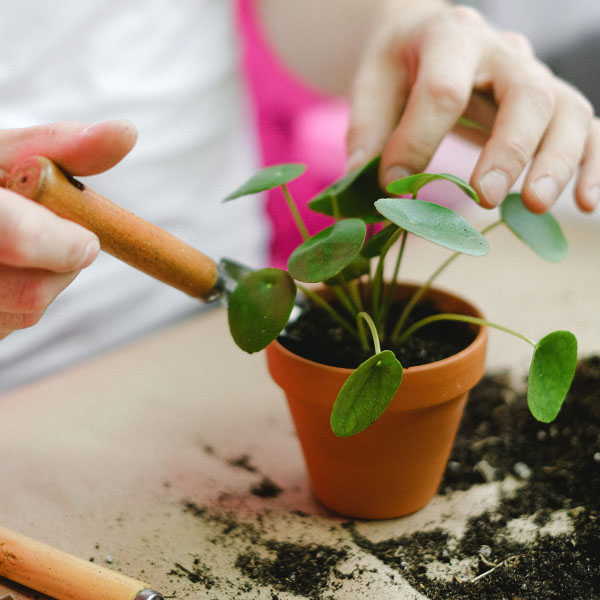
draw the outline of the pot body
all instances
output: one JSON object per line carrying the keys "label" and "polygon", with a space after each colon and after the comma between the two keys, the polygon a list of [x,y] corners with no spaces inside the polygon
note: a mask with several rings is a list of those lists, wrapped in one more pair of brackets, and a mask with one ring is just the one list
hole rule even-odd
{"label": "pot body", "polygon": [[[357,518],[380,519],[391,518],[411,513],[425,506],[437,491],[454,441],[469,391],[481,378],[484,371],[488,328],[480,327],[474,341],[462,351],[441,361],[405,369],[402,383],[398,392],[382,416],[370,427],[358,434],[345,438],[336,437],[330,429],[330,413],[337,394],[352,370],[324,365],[303,358],[290,352],[276,341],[267,348],[267,364],[272,377],[285,393],[301,446],[314,493],[323,504],[339,513]],[[434,288],[424,297],[434,301],[441,311],[481,317],[481,313],[470,303],[450,293]],[[399,287],[399,296],[411,294],[417,288],[406,285]]]}

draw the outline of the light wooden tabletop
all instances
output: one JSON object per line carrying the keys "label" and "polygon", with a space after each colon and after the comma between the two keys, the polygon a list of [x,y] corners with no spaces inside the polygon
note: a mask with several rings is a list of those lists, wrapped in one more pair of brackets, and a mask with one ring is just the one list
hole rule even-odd
{"label": "light wooden tabletop", "polygon": [[[313,499],[306,478],[302,458],[282,394],[268,376],[262,355],[245,355],[230,342],[224,309],[216,308],[89,362],[0,396],[0,525],[144,580],[171,598],[294,598],[299,596],[256,581],[243,566],[252,555],[268,556],[279,542],[300,545],[321,544],[323,549],[344,548],[347,554],[337,559],[336,576],[322,583],[330,598],[423,598],[394,572],[357,546],[342,517],[328,512]],[[573,249],[568,259],[559,265],[547,265],[500,229],[490,234],[491,256],[482,259],[460,258],[440,280],[440,286],[468,294],[490,319],[537,337],[553,329],[571,329],[579,338],[581,355],[600,350],[598,221],[596,216],[588,222],[572,218],[563,227]],[[503,484],[487,484],[436,499],[421,512],[398,520],[355,524],[358,531],[375,542],[379,537],[437,527],[459,532],[467,517],[494,503]],[[507,368],[522,374],[531,353],[528,346],[501,333],[491,332],[488,370]],[[422,271],[427,258],[436,267],[444,255],[417,241],[408,250],[405,279],[423,279],[431,270]],[[0,579],[0,598],[10,591],[18,600],[40,597]]]}

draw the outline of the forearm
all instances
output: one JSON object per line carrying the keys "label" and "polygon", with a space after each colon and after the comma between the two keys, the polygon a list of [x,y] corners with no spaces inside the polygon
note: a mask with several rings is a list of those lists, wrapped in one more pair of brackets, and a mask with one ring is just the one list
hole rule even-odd
{"label": "forearm", "polygon": [[267,38],[282,61],[304,80],[323,92],[338,95],[348,95],[360,61],[371,46],[378,43],[377,39],[381,34],[383,24],[392,24],[396,36],[401,29],[409,33],[419,21],[448,4],[445,0],[256,0],[259,18]]}

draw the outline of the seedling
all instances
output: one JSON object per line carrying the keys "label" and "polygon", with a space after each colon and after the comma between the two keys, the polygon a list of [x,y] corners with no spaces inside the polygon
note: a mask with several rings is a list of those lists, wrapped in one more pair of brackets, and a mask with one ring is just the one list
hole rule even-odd
{"label": "seedling", "polygon": [[[394,181],[383,192],[377,181],[379,159],[374,159],[363,167],[338,180],[309,203],[310,209],[333,217],[333,224],[311,237],[286,184],[304,173],[304,165],[284,164],[264,169],[227,197],[226,201],[280,187],[303,239],[288,259],[287,270],[269,268],[256,271],[241,280],[229,299],[228,318],[233,339],[241,349],[251,353],[263,349],[281,333],[288,321],[298,289],[310,300],[324,309],[365,349],[372,348],[373,355],[352,372],[339,392],[331,414],[331,428],[337,436],[352,436],[371,425],[386,409],[402,382],[403,367],[391,350],[381,349],[386,331],[394,343],[403,344],[417,330],[436,321],[449,320],[496,328],[521,339],[533,347],[528,383],[527,400],[532,416],[542,422],[552,422],[559,412],[571,384],[577,361],[577,340],[569,331],[553,331],[537,342],[511,329],[483,319],[459,314],[435,313],[408,326],[408,317],[437,277],[460,255],[483,256],[490,250],[485,235],[495,227],[505,226],[543,259],[554,262],[562,260],[568,252],[567,242],[556,220],[549,214],[535,215],[524,208],[519,194],[509,194],[501,205],[499,220],[480,232],[449,208],[417,198],[421,189],[435,180],[451,181],[477,203],[478,195],[468,183],[450,174],[422,173]],[[390,309],[408,235],[415,235],[453,251],[412,296],[398,319],[389,327]],[[334,306],[303,283],[323,283],[329,287],[338,301]],[[384,285],[384,262],[394,247],[397,251],[391,281]],[[363,298],[361,283],[369,280],[371,293],[368,299]],[[380,229],[376,234],[367,236],[375,225]]]}

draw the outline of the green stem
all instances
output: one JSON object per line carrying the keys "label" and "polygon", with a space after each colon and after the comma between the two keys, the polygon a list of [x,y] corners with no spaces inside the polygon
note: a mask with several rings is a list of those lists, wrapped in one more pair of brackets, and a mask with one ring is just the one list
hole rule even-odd
{"label": "green stem", "polygon": [[356,339],[358,338],[357,333],[349,322],[341,315],[331,307],[331,305],[318,294],[307,288],[298,284],[297,287],[309,298],[317,305],[324,309],[328,314]]}
{"label": "green stem", "polygon": [[358,311],[363,311],[364,309],[362,298],[357,287],[355,282],[344,282],[344,288],[351,298]]}
{"label": "green stem", "polygon": [[362,312],[358,312],[356,316],[357,328],[358,332],[358,336],[363,350],[368,351],[369,349],[369,345],[365,329],[363,319],[359,318]]}
{"label": "green stem", "polygon": [[341,286],[336,284],[330,287],[340,302],[342,304],[349,314],[355,317],[358,311],[356,307],[355,307],[347,293]]}
{"label": "green stem", "polygon": [[[433,282],[461,253],[455,251],[449,258],[445,260],[419,289],[415,293],[405,307],[395,326],[391,335],[392,341],[396,339],[404,326],[413,308],[421,299],[426,292],[431,286]],[[480,234],[484,235],[502,223],[502,219],[489,225],[482,230]]]}
{"label": "green stem", "polygon": [[372,311],[377,322],[380,322],[380,314],[381,312],[380,299],[383,283],[383,275],[385,258],[390,249],[404,231],[399,227],[390,237],[382,249],[378,259],[372,287]]}
{"label": "green stem", "polygon": [[402,336],[398,339],[398,344],[402,344],[418,329],[434,322],[442,320],[459,321],[478,325],[491,327],[505,332],[523,340],[535,348],[536,344],[533,340],[511,329],[485,320],[477,317],[450,313],[439,313],[441,314],[432,315],[421,320],[415,323],[403,332]]}
{"label": "green stem", "polygon": [[304,241],[308,240],[311,237],[306,226],[291,195],[286,184],[282,184],[281,187],[285,198],[289,208]]}
{"label": "green stem", "polygon": [[485,126],[474,120],[461,116],[457,121],[457,125],[481,131],[487,133],[491,133],[491,129]]}
{"label": "green stem", "polygon": [[373,339],[375,354],[379,354],[381,351],[380,343],[376,325],[370,315],[363,311],[358,313],[357,318],[360,321],[361,318],[366,322],[370,329]]}
{"label": "green stem", "polygon": [[386,321],[389,310],[394,298],[397,285],[398,275],[404,252],[408,235],[408,231],[403,231],[402,238],[395,265],[392,277],[384,300],[382,322]]}

